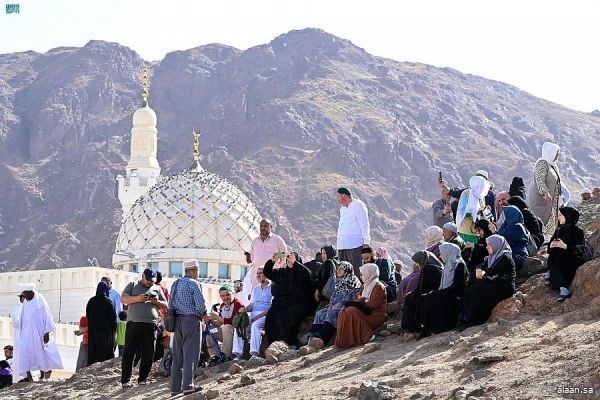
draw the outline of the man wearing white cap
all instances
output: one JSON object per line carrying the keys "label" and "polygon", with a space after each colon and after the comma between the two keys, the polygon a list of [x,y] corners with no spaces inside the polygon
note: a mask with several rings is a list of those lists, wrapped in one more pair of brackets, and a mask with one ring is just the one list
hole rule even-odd
{"label": "man wearing white cap", "polygon": [[20,341],[20,337],[21,333],[20,328],[20,323],[23,304],[24,300],[24,296],[22,293],[23,289],[23,285],[19,283],[18,287],[19,295],[18,293],[19,302],[15,305],[13,307],[11,311],[11,315],[13,331],[13,356],[11,364],[11,368],[13,372],[12,377],[14,383],[16,383],[25,376],[19,375],[19,359],[21,346]]}
{"label": "man wearing white cap", "polygon": [[48,305],[44,297],[39,293],[35,291],[35,283],[27,283],[22,285],[23,292],[22,293],[26,301],[23,304],[20,322],[20,347],[18,365],[18,375],[27,376],[27,380],[32,381],[30,371],[35,370],[41,370],[41,379],[49,379],[53,369],[63,369],[61,358],[57,348],[54,342],[50,340],[50,334],[56,330]]}

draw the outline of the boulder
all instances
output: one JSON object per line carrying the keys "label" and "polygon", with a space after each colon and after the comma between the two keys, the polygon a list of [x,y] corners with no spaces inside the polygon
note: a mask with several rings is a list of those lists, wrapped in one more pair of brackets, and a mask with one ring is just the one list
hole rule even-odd
{"label": "boulder", "polygon": [[362,354],[367,354],[378,350],[381,348],[381,344],[379,343],[374,343],[373,342],[365,344],[362,350]]}
{"label": "boulder", "polygon": [[282,354],[283,354],[288,351],[289,347],[285,342],[281,341],[278,341],[271,343],[265,352],[265,357],[266,355],[267,360],[272,357],[276,357],[279,361],[281,358]]}
{"label": "boulder", "polygon": [[304,345],[306,346],[302,346],[298,351],[300,355],[306,355],[314,353],[316,350],[315,348],[309,345]]}
{"label": "boulder", "polygon": [[263,367],[266,363],[266,361],[264,358],[253,355],[254,356],[251,356],[249,360],[246,361],[245,366],[247,368]]}
{"label": "boulder", "polygon": [[299,351],[300,350],[296,350],[290,349],[285,352],[281,354],[280,355],[278,358],[279,361],[285,361],[293,359],[298,357],[301,355]]}
{"label": "boulder", "polygon": [[232,363],[234,364],[231,364],[228,370],[229,374],[234,375],[239,373],[243,371],[244,369],[243,367],[236,363]]}
{"label": "boulder", "polygon": [[212,400],[218,398],[219,396],[219,391],[215,389],[210,389],[206,391],[206,397],[208,400]]}
{"label": "boulder", "polygon": [[356,395],[357,399],[362,400],[391,400],[395,398],[395,391],[391,387],[380,384],[376,382],[368,381],[363,381],[358,390]]}
{"label": "boulder", "polygon": [[504,300],[497,304],[493,310],[488,322],[495,322],[501,319],[510,321],[518,318],[521,312],[525,300],[523,295],[519,290],[510,298]]}
{"label": "boulder", "polygon": [[247,375],[242,375],[240,378],[240,383],[244,386],[248,386],[253,384],[257,381],[253,378]]}

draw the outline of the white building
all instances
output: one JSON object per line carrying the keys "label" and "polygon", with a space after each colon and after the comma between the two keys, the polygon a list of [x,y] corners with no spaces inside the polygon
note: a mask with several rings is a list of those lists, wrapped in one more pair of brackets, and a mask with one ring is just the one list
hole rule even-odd
{"label": "white building", "polygon": [[[200,277],[228,280],[243,279],[246,272],[245,251],[250,250],[252,240],[259,235],[259,223],[261,218],[254,204],[231,182],[205,170],[198,164],[198,134],[194,133],[194,154],[191,168],[171,176],[160,176],[160,167],[157,160],[157,115],[149,106],[145,97],[143,107],[134,112],[130,159],[127,165],[125,176],[117,175],[118,195],[123,211],[123,218],[112,261],[114,267],[122,270],[140,272],[143,267],[161,271],[164,276],[177,277],[183,275],[183,261],[192,257],[200,262]],[[147,88],[143,91],[147,97]]]}

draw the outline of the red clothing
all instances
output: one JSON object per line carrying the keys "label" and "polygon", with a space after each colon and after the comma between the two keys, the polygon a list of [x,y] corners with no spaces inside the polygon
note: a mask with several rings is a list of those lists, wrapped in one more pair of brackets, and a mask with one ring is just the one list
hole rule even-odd
{"label": "red clothing", "polygon": [[226,309],[224,303],[221,304],[220,309],[220,314],[224,319],[224,324],[232,324],[233,317],[237,314],[240,309],[244,307],[243,303],[238,299],[234,298],[230,307]]}
{"label": "red clothing", "polygon": [[[88,321],[87,316],[82,316],[80,319],[79,325],[80,329],[83,328],[87,328],[88,326]],[[86,345],[88,344],[88,332],[87,330],[84,334],[83,332],[83,344]]]}
{"label": "red clothing", "polygon": [[168,302],[169,298],[169,293],[167,287],[161,282],[162,283],[157,284],[161,289],[164,295],[167,302]]}

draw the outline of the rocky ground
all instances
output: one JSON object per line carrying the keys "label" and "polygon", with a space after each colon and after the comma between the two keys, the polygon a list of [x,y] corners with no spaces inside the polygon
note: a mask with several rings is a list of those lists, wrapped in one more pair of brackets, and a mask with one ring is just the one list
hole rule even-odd
{"label": "rocky ground", "polygon": [[[543,285],[542,274],[535,274],[519,287],[516,294],[498,305],[488,323],[462,331],[435,335],[417,342],[413,339],[406,339],[400,330],[397,315],[387,321],[387,326],[372,343],[351,350],[339,351],[331,347],[319,352],[290,351],[277,354],[278,362],[269,364],[265,360],[254,358],[236,365],[229,363],[209,368],[198,368],[198,381],[205,391],[186,398],[193,399],[342,399],[354,397],[362,399],[596,399],[600,397],[600,256],[580,267],[572,286],[573,297],[561,305],[554,301],[556,294]],[[68,379],[51,382],[15,385],[2,393],[4,399],[144,399],[148,397],[161,398],[170,396],[168,380],[153,372],[148,385],[124,390],[119,386],[120,369],[119,360],[113,360],[84,369]],[[600,223],[600,218],[594,218],[589,223]],[[597,245],[596,256],[600,255],[600,249]]]}

